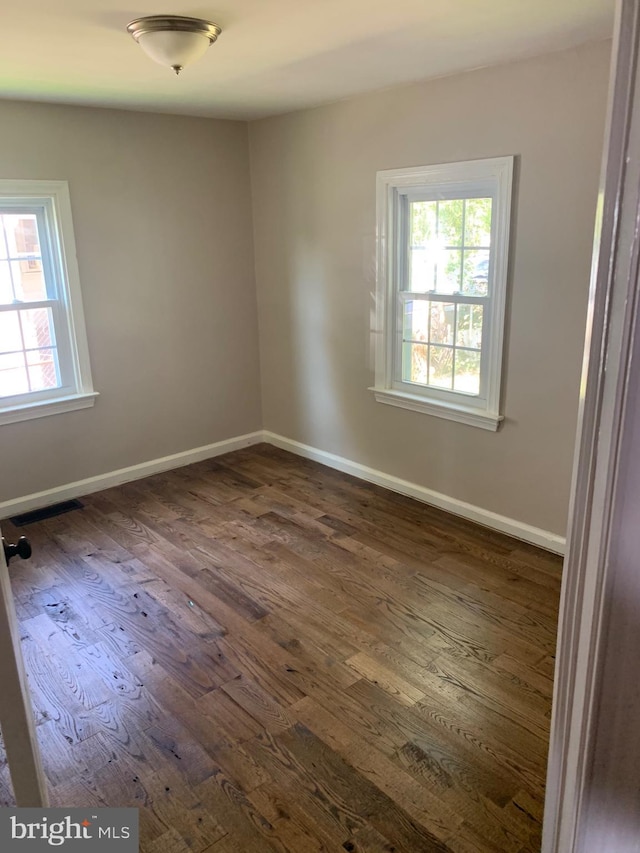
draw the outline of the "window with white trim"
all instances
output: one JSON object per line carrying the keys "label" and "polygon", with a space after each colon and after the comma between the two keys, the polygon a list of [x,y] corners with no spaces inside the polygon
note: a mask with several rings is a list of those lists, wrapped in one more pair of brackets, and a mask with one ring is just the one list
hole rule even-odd
{"label": "window with white trim", "polygon": [[72,222],[68,184],[62,181],[18,181],[0,180],[0,424],[23,420],[91,406],[96,396],[92,385]]}
{"label": "window with white trim", "polygon": [[378,172],[377,179],[377,324],[375,398],[380,402],[411,409],[496,431],[502,418],[499,409],[506,292],[513,157],[497,158]]}

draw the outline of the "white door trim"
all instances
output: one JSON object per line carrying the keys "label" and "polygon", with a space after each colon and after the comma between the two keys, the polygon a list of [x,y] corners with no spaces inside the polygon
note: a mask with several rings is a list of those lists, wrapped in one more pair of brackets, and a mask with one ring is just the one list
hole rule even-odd
{"label": "white door trim", "polygon": [[[613,576],[619,568],[611,557],[611,531],[621,509],[614,499],[620,466],[625,464],[620,448],[625,431],[625,407],[628,395],[633,336],[640,331],[636,310],[639,291],[638,272],[640,205],[640,73],[638,69],[638,47],[640,36],[640,0],[620,0],[617,9],[608,118],[597,219],[578,434],[561,604],[542,849],[543,853],[582,853],[586,850],[579,832],[587,823],[587,793],[596,739],[597,712],[602,690],[602,661],[605,649],[605,622],[611,599]],[[628,677],[638,678],[634,670]]]}
{"label": "white door trim", "polygon": [[21,807],[42,807],[48,805],[46,777],[43,770],[34,723],[31,700],[21,649],[19,632],[9,575],[2,548],[0,546],[0,650],[0,721],[16,804]]}

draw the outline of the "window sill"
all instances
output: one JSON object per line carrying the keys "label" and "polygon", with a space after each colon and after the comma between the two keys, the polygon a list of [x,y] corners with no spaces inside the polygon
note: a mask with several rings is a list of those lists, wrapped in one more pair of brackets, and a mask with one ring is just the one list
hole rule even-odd
{"label": "window sill", "polygon": [[378,402],[462,423],[491,431],[497,431],[503,416],[475,408],[432,400],[416,395],[412,395],[405,392],[389,389],[374,388],[370,388]]}
{"label": "window sill", "polygon": [[0,425],[18,422],[77,410],[92,407],[99,392],[88,392],[69,396],[22,404],[18,406],[0,409]]}

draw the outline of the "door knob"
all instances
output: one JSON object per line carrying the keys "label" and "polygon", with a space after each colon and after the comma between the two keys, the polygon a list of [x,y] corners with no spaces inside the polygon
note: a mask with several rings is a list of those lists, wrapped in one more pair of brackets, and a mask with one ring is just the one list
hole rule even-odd
{"label": "door knob", "polygon": [[27,559],[31,556],[32,552],[31,546],[29,541],[25,536],[21,536],[16,544],[7,543],[2,536],[2,544],[7,565],[13,557],[18,556],[22,559]]}

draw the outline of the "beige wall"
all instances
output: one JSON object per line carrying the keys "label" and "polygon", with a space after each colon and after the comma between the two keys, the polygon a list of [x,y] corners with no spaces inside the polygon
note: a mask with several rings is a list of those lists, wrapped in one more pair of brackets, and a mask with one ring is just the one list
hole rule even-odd
{"label": "beige wall", "polygon": [[[564,534],[573,454],[595,205],[601,157],[610,44],[603,44],[387,91],[250,125],[250,138],[264,425],[267,429],[481,507],[559,534]],[[503,409],[506,419],[498,434],[377,403],[367,388],[373,384],[372,320],[375,286],[375,172],[383,169],[511,154],[517,155]]]}
{"label": "beige wall", "polygon": [[0,433],[0,502],[255,430],[261,427],[259,376],[246,123],[103,110],[4,102],[0,104],[0,178],[69,180],[94,385],[101,394],[91,409],[3,426]]}
{"label": "beige wall", "polygon": [[[247,127],[244,123],[0,101],[0,177],[69,180],[94,381],[100,396],[94,408],[1,427],[0,441],[0,502],[259,429],[264,428],[523,522],[562,534],[566,518],[610,48],[608,43],[387,91],[250,125],[251,176],[248,167]],[[497,434],[376,403],[367,388],[373,383],[372,323],[375,285],[375,173],[378,169],[504,155],[518,155],[504,389],[505,423]],[[260,328],[259,353],[252,249],[251,186]]]}

